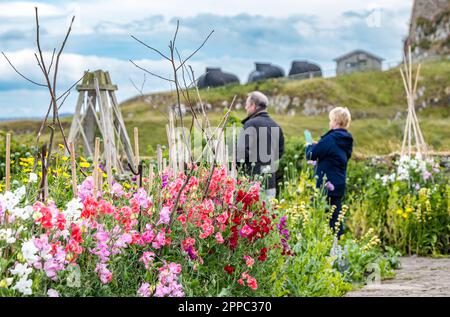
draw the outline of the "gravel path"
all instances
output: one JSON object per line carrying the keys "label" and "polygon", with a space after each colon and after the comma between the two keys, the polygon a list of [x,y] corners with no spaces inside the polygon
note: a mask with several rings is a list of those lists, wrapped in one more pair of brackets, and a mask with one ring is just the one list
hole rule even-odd
{"label": "gravel path", "polygon": [[450,258],[428,258],[412,256],[400,258],[402,264],[400,269],[396,271],[396,275],[394,279],[382,281],[381,284],[374,284],[366,286],[362,289],[350,292],[345,296],[350,297],[408,297],[423,296],[432,297],[439,296],[450,297]]}

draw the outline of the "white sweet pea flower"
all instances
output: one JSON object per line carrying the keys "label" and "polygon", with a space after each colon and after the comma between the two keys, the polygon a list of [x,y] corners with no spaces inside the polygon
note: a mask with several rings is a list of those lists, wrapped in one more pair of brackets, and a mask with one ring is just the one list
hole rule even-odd
{"label": "white sweet pea flower", "polygon": [[70,201],[67,204],[66,210],[62,212],[64,214],[65,218],[68,223],[76,221],[80,218],[82,210],[84,206],[79,198],[75,198]]}
{"label": "white sweet pea flower", "polygon": [[12,215],[16,218],[21,218],[19,219],[25,220],[29,219],[33,213],[33,209],[32,206],[27,206],[23,208],[17,207],[11,210],[11,215]]}
{"label": "white sweet pea flower", "polygon": [[22,254],[25,260],[29,263],[33,263],[39,260],[38,256],[35,254],[39,251],[37,247],[35,246],[34,241],[32,238],[31,240],[27,241],[22,244],[22,249],[21,247]]}
{"label": "white sweet pea flower", "polygon": [[16,266],[12,269],[10,269],[11,274],[14,275],[18,275],[16,276],[27,278],[29,274],[33,273],[32,272],[32,268],[29,267],[27,263],[23,264],[18,262],[14,265]]}
{"label": "white sweet pea flower", "polygon": [[378,180],[380,179],[380,175],[378,172],[375,176],[375,179]]}
{"label": "white sweet pea flower", "polygon": [[13,230],[9,228],[5,229],[0,229],[0,241],[3,240],[7,242],[9,244],[15,243],[16,241],[16,239]]}
{"label": "white sweet pea flower", "polygon": [[34,183],[37,182],[38,178],[37,174],[33,173],[30,173],[29,177],[29,181],[30,183]]}
{"label": "white sweet pea flower", "polygon": [[21,293],[25,295],[32,295],[32,288],[31,290],[32,284],[32,280],[28,279],[24,277],[25,278],[21,278],[12,288],[12,289],[16,290]]}
{"label": "white sweet pea flower", "polygon": [[397,174],[393,173],[389,176],[389,180],[392,182],[395,182],[396,176],[396,175]]}

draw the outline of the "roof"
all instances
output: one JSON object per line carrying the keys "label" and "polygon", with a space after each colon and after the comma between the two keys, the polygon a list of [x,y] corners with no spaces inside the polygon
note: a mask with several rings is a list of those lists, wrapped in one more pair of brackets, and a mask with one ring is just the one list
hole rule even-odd
{"label": "roof", "polygon": [[356,49],[346,54],[341,56],[334,59],[334,61],[339,61],[344,59],[352,55],[359,54],[363,53],[371,57],[380,61],[383,61],[384,59],[378,56],[368,52],[364,50],[358,49]]}

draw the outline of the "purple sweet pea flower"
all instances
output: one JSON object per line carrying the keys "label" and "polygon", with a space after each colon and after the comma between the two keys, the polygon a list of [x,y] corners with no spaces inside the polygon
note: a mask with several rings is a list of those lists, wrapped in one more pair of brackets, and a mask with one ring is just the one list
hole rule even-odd
{"label": "purple sweet pea flower", "polygon": [[325,187],[330,191],[334,191],[335,187],[334,186],[331,182],[327,181],[325,184]]}

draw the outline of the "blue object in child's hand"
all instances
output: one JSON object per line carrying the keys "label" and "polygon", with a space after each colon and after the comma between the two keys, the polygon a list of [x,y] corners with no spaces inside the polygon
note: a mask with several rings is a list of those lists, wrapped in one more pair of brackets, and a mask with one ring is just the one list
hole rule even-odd
{"label": "blue object in child's hand", "polygon": [[306,142],[306,144],[312,144],[313,142],[312,136],[309,130],[305,129],[307,130],[304,130],[304,134]]}

